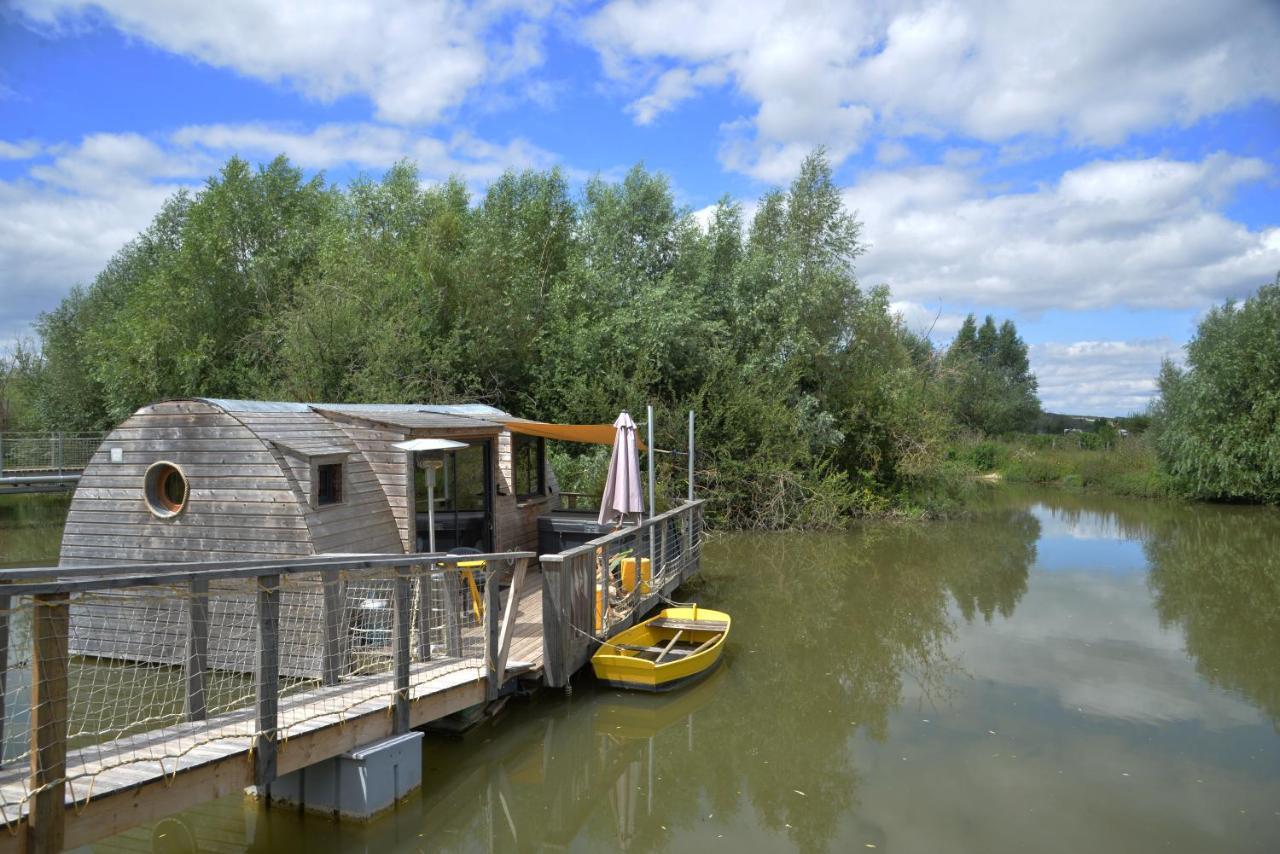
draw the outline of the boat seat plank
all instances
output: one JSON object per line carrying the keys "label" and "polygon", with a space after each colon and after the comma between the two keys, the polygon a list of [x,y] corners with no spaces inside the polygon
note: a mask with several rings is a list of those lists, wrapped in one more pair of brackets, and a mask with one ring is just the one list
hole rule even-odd
{"label": "boat seat plank", "polygon": [[727,630],[729,623],[707,620],[689,620],[671,619],[663,617],[651,621],[646,625],[658,629],[671,629],[689,631],[700,631],[723,632]]}

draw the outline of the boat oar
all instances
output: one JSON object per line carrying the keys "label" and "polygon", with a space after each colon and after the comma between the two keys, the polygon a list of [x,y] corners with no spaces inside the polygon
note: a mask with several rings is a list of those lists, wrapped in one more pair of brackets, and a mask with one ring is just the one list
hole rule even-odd
{"label": "boat oar", "polygon": [[683,630],[678,630],[659,655],[655,661],[655,665],[661,663],[683,634]]}
{"label": "boat oar", "polygon": [[709,647],[717,641],[722,636],[721,632],[713,635],[705,641],[686,657],[692,658]]}

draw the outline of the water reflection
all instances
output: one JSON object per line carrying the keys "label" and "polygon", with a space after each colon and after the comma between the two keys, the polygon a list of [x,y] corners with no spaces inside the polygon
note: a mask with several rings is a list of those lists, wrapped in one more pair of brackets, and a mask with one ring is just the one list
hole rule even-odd
{"label": "water reflection", "polygon": [[718,538],[705,548],[703,576],[680,595],[723,606],[736,620],[725,665],[709,682],[670,697],[648,697],[598,690],[582,679],[571,698],[545,693],[458,740],[430,738],[424,756],[425,787],[391,817],[363,826],[254,808],[237,799],[184,818],[198,841],[218,808],[251,850],[634,851],[879,850],[1268,850],[1280,833],[1280,742],[1275,733],[1280,690],[1280,515],[1273,511],[1133,502],[1075,493],[995,489],[974,518],[926,525],[868,523],[847,534],[815,536],[737,535]]}
{"label": "water reflection", "polygon": [[0,495],[0,567],[39,566],[57,564],[62,530],[71,496],[62,494],[34,494],[30,495]]}

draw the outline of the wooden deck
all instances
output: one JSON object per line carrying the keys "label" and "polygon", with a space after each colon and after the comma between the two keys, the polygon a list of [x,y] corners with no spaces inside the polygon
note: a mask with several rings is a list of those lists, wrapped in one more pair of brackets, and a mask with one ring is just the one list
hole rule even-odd
{"label": "wooden deck", "polygon": [[[248,707],[198,722],[184,723],[67,753],[66,848],[75,847],[254,784],[253,739],[256,729],[255,709]],[[393,674],[387,673],[347,680],[336,686],[280,696],[276,774],[286,774],[392,734]],[[484,702],[489,694],[484,660],[477,658],[444,658],[413,664],[410,673],[410,727],[416,727]],[[508,662],[508,678],[537,678],[543,669],[542,606],[542,574],[530,571],[521,587]],[[3,818],[15,832],[0,832],[0,854],[26,850],[26,817],[29,800],[29,768],[17,766],[0,771],[0,803],[11,805]],[[464,638],[478,638],[483,630],[478,627],[464,631]]]}

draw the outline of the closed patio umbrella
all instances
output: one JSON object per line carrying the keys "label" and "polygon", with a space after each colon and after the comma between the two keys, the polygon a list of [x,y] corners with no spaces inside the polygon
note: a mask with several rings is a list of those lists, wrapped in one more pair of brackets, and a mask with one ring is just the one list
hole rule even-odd
{"label": "closed patio umbrella", "polygon": [[643,514],[640,480],[640,475],[636,439],[636,426],[628,412],[623,411],[615,421],[614,426],[616,431],[606,484],[602,495],[600,513],[598,519],[600,524],[623,524],[629,514]]}

